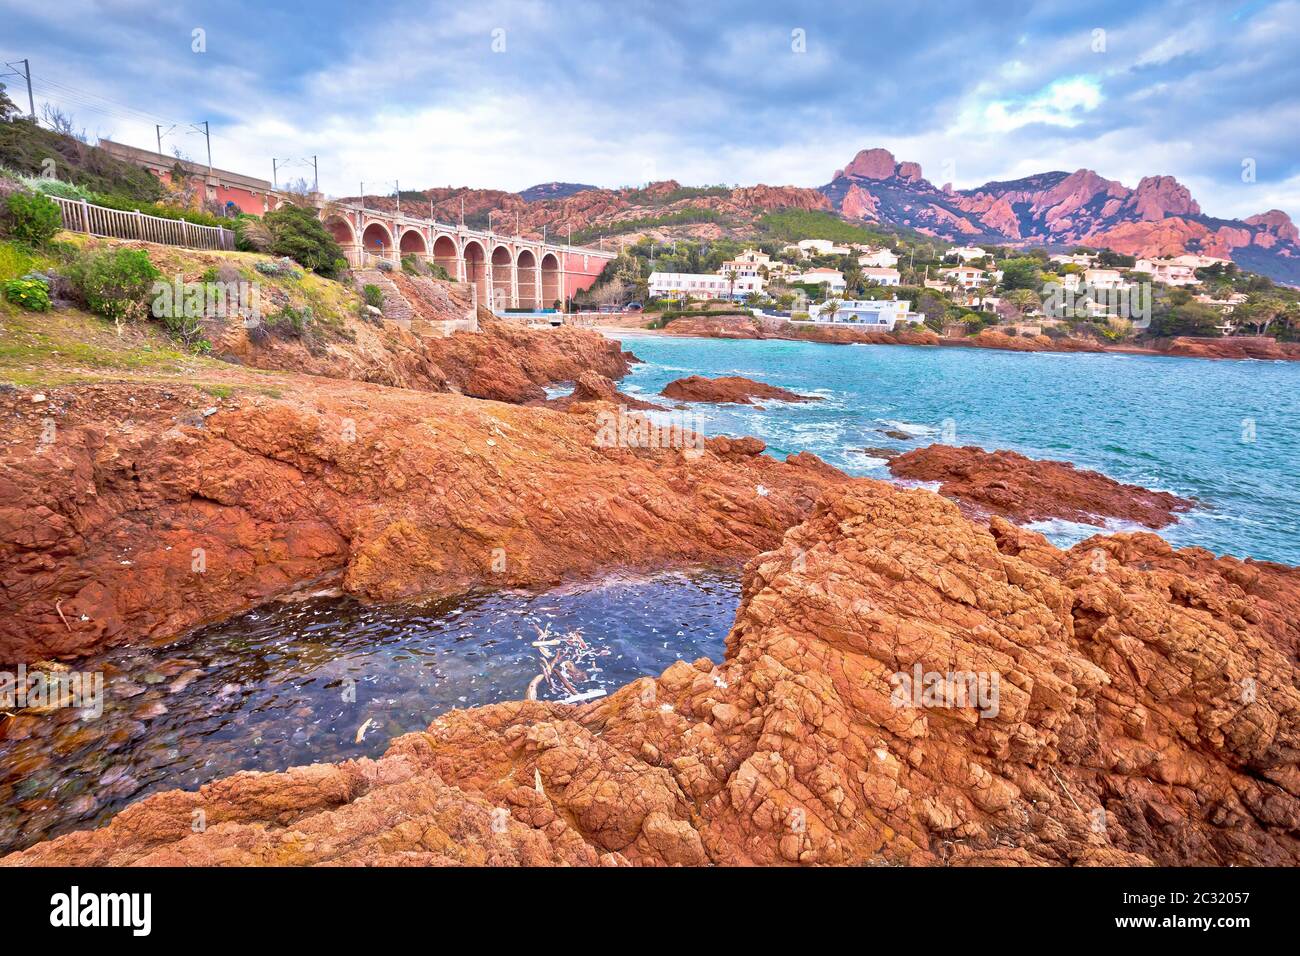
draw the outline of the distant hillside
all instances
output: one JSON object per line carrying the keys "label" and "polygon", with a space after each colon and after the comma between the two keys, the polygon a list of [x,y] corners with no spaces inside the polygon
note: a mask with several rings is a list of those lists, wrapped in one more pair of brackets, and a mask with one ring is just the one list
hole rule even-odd
{"label": "distant hillside", "polygon": [[582,191],[595,189],[598,187],[583,184],[559,182],[551,182],[532,186],[516,194],[526,202],[533,202],[541,200],[566,198]]}
{"label": "distant hillside", "polygon": [[955,242],[1057,247],[1085,245],[1132,255],[1165,256],[1191,252],[1234,259],[1244,267],[1285,283],[1300,284],[1300,235],[1287,214],[1275,209],[1243,220],[1224,220],[1205,215],[1186,187],[1170,176],[1145,176],[1134,190],[1089,170],[1047,172],[1011,181],[991,182],[975,189],[956,191],[949,186],[938,188],[925,179],[917,162],[897,162],[889,151],[876,148],[861,151],[820,190],[845,218],[885,226],[899,226]]}

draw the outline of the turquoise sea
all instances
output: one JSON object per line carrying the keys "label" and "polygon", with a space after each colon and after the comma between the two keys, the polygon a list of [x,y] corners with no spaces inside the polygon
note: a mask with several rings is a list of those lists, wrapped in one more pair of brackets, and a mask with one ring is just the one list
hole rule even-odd
{"label": "turquoise sea", "polygon": [[[691,374],[745,376],[825,399],[809,404],[765,403],[765,407],[697,405],[701,428],[709,434],[756,435],[778,456],[808,450],[850,473],[888,479],[884,461],[862,451],[865,447],[911,448],[941,440],[946,420],[957,444],[1018,451],[1031,457],[1066,460],[1120,480],[1197,499],[1198,507],[1159,533],[1176,546],[1200,546],[1217,553],[1300,564],[1300,363],[1208,360],[1113,354],[1010,353],[991,350],[676,338],[631,333],[617,337],[643,361],[620,386],[625,392],[647,398],[673,379]],[[1056,521],[1033,526],[1061,545],[1072,544],[1098,529]],[[885,429],[914,434],[915,440],[902,442],[883,435]],[[1135,529],[1111,522],[1111,530]]]}

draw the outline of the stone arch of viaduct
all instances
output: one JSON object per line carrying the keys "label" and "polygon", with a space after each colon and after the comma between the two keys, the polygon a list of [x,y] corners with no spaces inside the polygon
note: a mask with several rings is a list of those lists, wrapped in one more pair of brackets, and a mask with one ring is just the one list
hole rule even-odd
{"label": "stone arch of viaduct", "polygon": [[403,256],[417,256],[442,268],[456,281],[474,283],[480,302],[491,303],[493,310],[552,308],[581,289],[590,288],[614,252],[548,243],[522,237],[510,236],[356,207],[335,205],[321,212],[325,227],[341,245],[352,267],[373,267],[383,260],[398,265]]}

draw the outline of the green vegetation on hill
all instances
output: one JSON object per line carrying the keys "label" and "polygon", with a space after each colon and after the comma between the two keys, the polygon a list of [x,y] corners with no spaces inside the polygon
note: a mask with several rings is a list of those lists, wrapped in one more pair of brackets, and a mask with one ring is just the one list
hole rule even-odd
{"label": "green vegetation on hill", "polygon": [[875,245],[889,245],[891,240],[883,234],[849,223],[833,213],[814,210],[783,209],[766,212],[759,221],[760,228],[773,237],[790,243],[805,239],[823,239],[839,243],[861,243]]}
{"label": "green vegetation on hill", "polygon": [[686,225],[709,222],[724,222],[724,217],[715,210],[704,208],[688,207],[681,210],[656,216],[643,217],[618,221],[601,226],[592,226],[573,233],[571,241],[575,244],[588,243],[601,237],[637,231],[662,226]]}
{"label": "green vegetation on hill", "polygon": [[[163,198],[165,189],[148,171],[116,159],[104,151],[73,138],[41,127],[25,119],[16,119],[10,122],[0,122],[0,165],[22,175],[35,177],[52,175],[57,179],[80,186],[95,193],[120,197],[146,203],[155,202]],[[53,168],[46,160],[53,160]]]}

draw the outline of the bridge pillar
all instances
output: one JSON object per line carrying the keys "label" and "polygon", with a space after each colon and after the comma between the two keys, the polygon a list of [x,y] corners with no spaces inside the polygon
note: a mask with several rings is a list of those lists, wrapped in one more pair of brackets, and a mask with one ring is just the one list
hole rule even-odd
{"label": "bridge pillar", "polygon": [[511,253],[511,269],[510,308],[519,308],[519,295],[518,272],[517,261],[518,263],[518,251]]}

